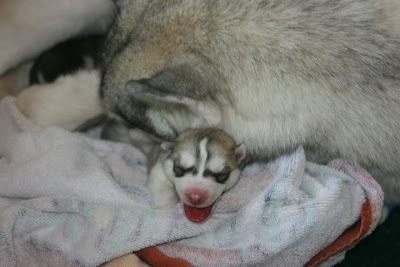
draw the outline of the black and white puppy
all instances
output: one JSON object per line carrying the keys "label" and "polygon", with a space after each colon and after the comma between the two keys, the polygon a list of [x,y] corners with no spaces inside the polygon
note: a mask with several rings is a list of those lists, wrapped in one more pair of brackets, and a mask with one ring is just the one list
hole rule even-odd
{"label": "black and white puppy", "polygon": [[204,221],[210,216],[215,205],[218,200],[223,193],[233,187],[238,180],[241,172],[239,166],[240,162],[244,159],[246,153],[244,144],[236,145],[235,140],[223,131],[218,129],[210,128],[205,128],[201,129],[189,129],[182,132],[178,137],[175,142],[166,142],[162,143],[158,152],[154,165],[150,167],[147,185],[148,189],[153,193],[155,206],[161,208],[175,206],[181,199],[186,216],[190,221],[199,223]]}
{"label": "black and white puppy", "polygon": [[100,85],[100,73],[97,60],[97,54],[103,38],[100,34],[95,36],[82,37],[66,41],[56,45],[43,53],[36,59],[29,73],[30,86],[17,95],[16,104],[25,115],[32,121],[41,126],[59,126],[69,130],[75,130],[83,128],[96,122],[103,116],[104,112],[103,105],[98,93]]}
{"label": "black and white puppy", "polygon": [[97,36],[82,37],[68,40],[58,44],[41,54],[35,61],[30,72],[30,85],[37,84],[50,83],[55,81],[58,77],[73,74],[81,70],[92,70],[97,68],[98,64],[97,60],[99,48],[103,39],[103,35],[95,35]]}

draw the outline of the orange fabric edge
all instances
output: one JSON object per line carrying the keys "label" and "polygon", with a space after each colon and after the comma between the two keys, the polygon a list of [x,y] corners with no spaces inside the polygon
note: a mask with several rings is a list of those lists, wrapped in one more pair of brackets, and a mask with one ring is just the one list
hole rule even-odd
{"label": "orange fabric edge", "polygon": [[141,250],[137,252],[135,252],[136,255],[144,259],[150,264],[154,266],[171,267],[190,267],[194,266],[185,260],[180,258],[172,258],[166,255],[159,250],[155,247],[154,246],[152,247],[148,247]]}
{"label": "orange fabric edge", "polygon": [[331,256],[343,250],[353,244],[367,234],[372,224],[372,210],[370,200],[367,200],[362,207],[361,215],[361,219],[354,225],[348,229],[337,239],[330,245],[321,251],[308,262],[305,266],[308,267],[314,267],[321,263],[327,259]]}
{"label": "orange fabric edge", "polygon": [[[372,224],[372,210],[370,200],[367,200],[362,207],[361,215],[361,219],[351,227],[348,229],[337,239],[330,245],[321,251],[308,262],[304,267],[314,267],[321,263],[327,259],[331,256],[341,251],[350,246],[367,234]],[[149,247],[141,250],[135,253],[135,254],[144,259],[150,264],[155,266],[176,267],[174,266],[185,267],[189,267],[194,266],[185,260],[180,258],[172,258],[166,255],[159,250],[155,247]]]}

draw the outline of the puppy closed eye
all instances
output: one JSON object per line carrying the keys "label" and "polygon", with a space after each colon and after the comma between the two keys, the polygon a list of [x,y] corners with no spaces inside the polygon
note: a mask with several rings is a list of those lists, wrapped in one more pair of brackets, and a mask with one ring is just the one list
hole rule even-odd
{"label": "puppy closed eye", "polygon": [[207,176],[215,178],[216,182],[219,183],[223,184],[224,183],[227,181],[230,175],[231,171],[229,168],[225,167],[222,171],[218,173],[214,173],[209,170],[205,170],[204,175],[206,178]]}
{"label": "puppy closed eye", "polygon": [[173,170],[174,173],[176,177],[181,177],[185,174],[185,170],[180,166],[174,163]]}
{"label": "puppy closed eye", "polygon": [[180,162],[174,161],[173,170],[173,171],[175,175],[175,177],[182,177],[187,173],[192,171],[193,169],[193,167],[189,168],[186,169],[182,167],[179,163]]}
{"label": "puppy closed eye", "polygon": [[215,178],[218,183],[225,183],[228,179],[230,175],[230,172],[222,173],[222,172],[220,173],[215,175]]}

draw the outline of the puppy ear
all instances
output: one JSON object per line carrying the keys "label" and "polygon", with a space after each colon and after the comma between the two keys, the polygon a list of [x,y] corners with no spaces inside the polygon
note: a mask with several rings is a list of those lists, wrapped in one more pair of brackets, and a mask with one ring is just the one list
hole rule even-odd
{"label": "puppy ear", "polygon": [[246,149],[244,144],[242,142],[240,145],[236,147],[235,152],[236,159],[238,163],[239,165],[244,158],[245,158],[246,154]]}
{"label": "puppy ear", "polygon": [[175,142],[164,142],[161,144],[161,148],[167,151],[172,151],[176,144]]}
{"label": "puppy ear", "polygon": [[196,100],[183,96],[178,96],[167,91],[160,90],[153,86],[149,86],[147,80],[143,80],[137,81],[133,80],[126,83],[126,91],[131,94],[138,98],[144,98],[150,101],[159,101],[166,102],[172,104],[182,104],[190,107],[196,104],[197,102]]}

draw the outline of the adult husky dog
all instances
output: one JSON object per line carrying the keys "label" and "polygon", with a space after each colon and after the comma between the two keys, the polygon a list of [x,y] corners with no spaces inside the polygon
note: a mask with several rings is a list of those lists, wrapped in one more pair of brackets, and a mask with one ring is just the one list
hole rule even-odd
{"label": "adult husky dog", "polygon": [[311,160],[320,161],[341,157],[366,167],[380,183],[385,191],[386,202],[400,203],[400,40],[389,34],[385,25],[387,10],[374,1],[350,0],[280,0],[210,0],[140,1],[122,1],[120,15],[112,27],[102,53],[104,72],[101,91],[107,110],[128,125],[140,128],[164,140],[173,140],[182,130],[192,127],[215,127],[223,129],[238,141],[245,143],[249,156],[256,160],[267,159],[303,144]]}

